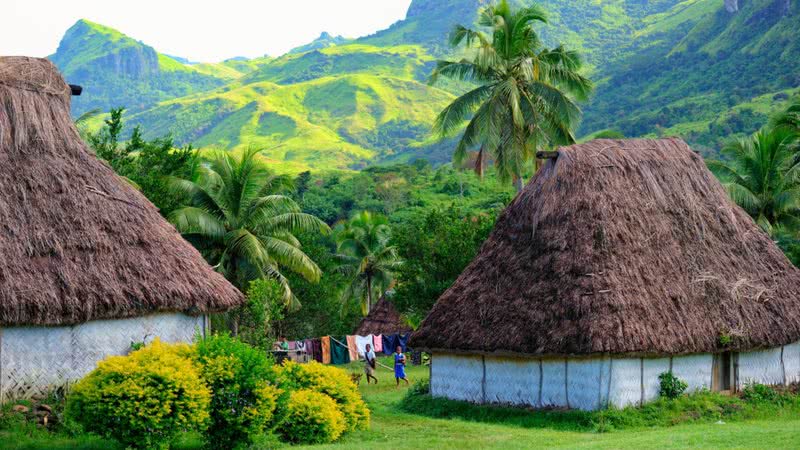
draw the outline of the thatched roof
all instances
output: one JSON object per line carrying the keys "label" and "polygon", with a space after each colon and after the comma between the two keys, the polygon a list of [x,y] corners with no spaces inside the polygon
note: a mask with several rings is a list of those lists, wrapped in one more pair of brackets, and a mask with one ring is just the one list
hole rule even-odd
{"label": "thatched roof", "polygon": [[800,340],[800,272],[742,209],[732,203],[721,185],[707,169],[702,159],[679,139],[656,140],[599,140],[560,149],[556,160],[551,159],[500,216],[494,230],[474,260],[440,298],[411,340],[414,348],[534,355],[640,354],[658,355],[720,351],[724,335],[733,339],[727,349],[741,350],[779,346]]}
{"label": "thatched roof", "polygon": [[165,311],[178,311],[196,314],[227,309],[242,302],[242,295],[220,275],[211,270],[200,254],[167,223],[148,200],[91,153],[81,140],[70,118],[70,90],[53,64],[46,60],[21,57],[1,57],[0,62],[0,325],[50,325],[73,324],[95,319],[121,318]]}
{"label": "thatched roof", "polygon": [[364,336],[371,334],[376,335],[403,333],[410,332],[412,329],[403,319],[391,301],[387,299],[387,295],[383,295],[373,307],[368,315],[362,319],[354,334]]}

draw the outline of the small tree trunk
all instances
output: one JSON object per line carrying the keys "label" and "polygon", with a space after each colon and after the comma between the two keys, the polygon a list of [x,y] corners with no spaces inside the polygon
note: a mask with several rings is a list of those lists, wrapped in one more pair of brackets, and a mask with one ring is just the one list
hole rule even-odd
{"label": "small tree trunk", "polygon": [[521,176],[515,176],[513,182],[513,184],[517,193],[521,192],[524,186],[523,187],[523,182]]}
{"label": "small tree trunk", "polygon": [[370,312],[372,303],[372,282],[371,277],[367,277],[367,297],[366,314],[367,316]]}
{"label": "small tree trunk", "polygon": [[474,168],[476,173],[482,181],[484,175],[484,169],[485,167],[484,162],[485,156],[483,147],[481,147],[479,151],[476,159],[476,163]]}

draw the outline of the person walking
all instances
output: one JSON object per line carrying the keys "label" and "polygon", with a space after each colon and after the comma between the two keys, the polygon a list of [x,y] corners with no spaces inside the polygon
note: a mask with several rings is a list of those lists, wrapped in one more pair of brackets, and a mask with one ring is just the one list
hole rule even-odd
{"label": "person walking", "polygon": [[366,344],[364,353],[365,363],[364,371],[367,379],[367,384],[370,384],[370,378],[374,380],[375,384],[379,383],[375,376],[376,362],[376,356],[370,344]]}
{"label": "person walking", "polygon": [[405,370],[406,360],[405,356],[402,352],[402,347],[397,345],[396,350],[394,357],[395,362],[394,369],[396,381],[396,386],[399,387],[399,381],[401,380],[405,381],[408,386],[409,382],[406,377]]}

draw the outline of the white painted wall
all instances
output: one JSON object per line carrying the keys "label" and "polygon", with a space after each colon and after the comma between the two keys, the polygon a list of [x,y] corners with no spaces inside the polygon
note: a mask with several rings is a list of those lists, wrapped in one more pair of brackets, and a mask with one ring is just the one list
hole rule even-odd
{"label": "white painted wall", "polygon": [[157,337],[166,342],[191,342],[197,332],[204,334],[205,321],[202,316],[189,316],[177,313],[168,313],[127,319],[94,321],[73,326],[49,327],[8,327],[0,329],[0,402],[15,398],[23,398],[46,392],[50,387],[63,385],[81,378],[96,367],[96,363],[107,356],[125,354],[129,351],[132,342],[141,342],[146,338],[148,342]]}
{"label": "white painted wall", "polygon": [[742,388],[747,384],[756,382],[763,384],[783,384],[783,370],[781,358],[782,348],[762,350],[739,354],[739,375],[738,377],[739,387]]}
{"label": "white painted wall", "polygon": [[[619,358],[615,357],[530,359],[435,353],[431,365],[431,394],[435,396],[468,401],[545,407],[549,406],[593,410],[612,405],[619,408],[657,399],[660,385],[658,375],[671,369],[675,376],[687,382],[689,392],[711,388],[714,356],[710,354],[683,355],[670,358]],[[787,382],[800,381],[800,342],[780,348],[739,353],[739,389],[749,382],[767,384],[782,384],[785,376]]]}
{"label": "white painted wall", "polygon": [[534,405],[538,404],[539,374],[539,360],[490,357],[488,355],[485,359],[486,369],[486,402],[519,405]]}
{"label": "white painted wall", "polygon": [[482,382],[483,378],[482,356],[452,355],[441,354],[436,356],[437,363],[431,365],[431,373],[430,388],[432,396],[439,396],[457,400],[462,400],[474,402],[483,402]]}

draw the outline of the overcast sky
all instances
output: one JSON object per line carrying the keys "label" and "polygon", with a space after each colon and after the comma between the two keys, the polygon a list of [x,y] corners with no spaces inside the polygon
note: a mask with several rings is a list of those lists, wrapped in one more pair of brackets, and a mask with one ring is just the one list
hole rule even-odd
{"label": "overcast sky", "polygon": [[149,45],[161,52],[202,62],[214,62],[236,56],[256,57],[266,54],[277,56],[296,46],[304,44],[316,38],[323,31],[348,37],[360,37],[385,28],[405,16],[410,0],[226,0],[222,1],[190,0],[0,0],[0,55],[46,56],[53,53],[65,31],[79,19],[83,18],[109,26]]}

